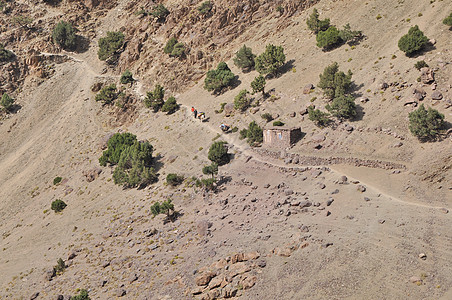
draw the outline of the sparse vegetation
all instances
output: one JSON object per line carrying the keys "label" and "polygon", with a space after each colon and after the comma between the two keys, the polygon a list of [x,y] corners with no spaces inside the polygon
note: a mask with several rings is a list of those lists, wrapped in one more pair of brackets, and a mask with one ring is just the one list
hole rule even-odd
{"label": "sparse vegetation", "polygon": [[110,57],[122,47],[124,43],[124,34],[120,32],[107,32],[107,36],[99,39],[98,44],[99,48],[98,53],[98,58],[101,60],[106,60]]}
{"label": "sparse vegetation", "polygon": [[7,112],[10,112],[14,105],[15,100],[6,93],[4,93],[1,98],[0,103]]}
{"label": "sparse vegetation", "polygon": [[440,113],[436,110],[430,107],[426,110],[422,103],[419,108],[409,114],[409,128],[412,134],[422,141],[432,140],[436,139],[441,130],[445,124],[444,119],[444,115]]}
{"label": "sparse vegetation", "polygon": [[62,177],[58,177],[60,176],[54,178],[53,183],[54,185],[58,185],[62,180]]}
{"label": "sparse vegetation", "polygon": [[261,127],[254,121],[252,121],[249,125],[247,129],[242,129],[240,132],[240,138],[242,139],[246,138],[248,143],[252,146],[256,146],[262,143],[263,141],[263,131]]}
{"label": "sparse vegetation", "polygon": [[429,67],[429,65],[423,60],[419,61],[417,61],[414,66],[417,70],[419,70],[425,67]]}
{"label": "sparse vegetation", "polygon": [[218,174],[218,164],[214,162],[212,162],[211,165],[204,166],[202,170],[203,174],[207,175],[211,175],[213,179],[214,178],[216,177],[214,176]]}
{"label": "sparse vegetation", "polygon": [[419,28],[416,24],[415,26],[411,27],[406,35],[402,36],[398,42],[398,46],[401,51],[405,52],[406,56],[410,56],[420,51],[427,45],[428,41],[428,39]]}
{"label": "sparse vegetation", "polygon": [[257,92],[262,92],[263,95],[265,95],[265,91],[264,91],[266,83],[266,82],[265,78],[261,75],[260,75],[256,77],[255,78],[251,83],[251,86],[253,90],[253,94]]}
{"label": "sparse vegetation", "polygon": [[308,114],[309,120],[313,121],[318,127],[324,127],[328,125],[331,121],[330,117],[329,119],[329,114],[321,111],[318,109],[314,109],[314,107],[313,106],[309,106],[308,109]]}
{"label": "sparse vegetation", "polygon": [[102,102],[104,105],[113,103],[117,98],[118,97],[118,93],[115,84],[111,84],[109,85],[104,87],[96,94],[95,101],[102,101]]}
{"label": "sparse vegetation", "polygon": [[55,213],[60,212],[65,209],[65,208],[67,205],[65,202],[60,199],[56,199],[58,200],[54,200],[51,204],[51,208]]}
{"label": "sparse vegetation", "polygon": [[352,76],[352,72],[349,70],[346,76],[345,72],[339,71],[339,65],[335,62],[325,68],[323,74],[320,74],[320,80],[317,86],[323,90],[324,94],[327,98],[332,99],[339,96],[344,95],[346,91],[350,88],[352,82],[351,80]]}
{"label": "sparse vegetation", "polygon": [[0,62],[4,62],[8,61],[14,57],[14,54],[10,51],[6,49],[2,43],[0,43]]}
{"label": "sparse vegetation", "polygon": [[72,300],[89,300],[91,299],[88,294],[87,290],[83,289],[81,290],[80,291],[79,295],[73,296],[69,299]]}
{"label": "sparse vegetation", "polygon": [[244,90],[241,90],[238,95],[234,98],[234,108],[241,111],[245,111],[250,105],[250,101],[251,102],[248,96],[248,92],[245,88]]}
{"label": "sparse vegetation", "polygon": [[163,101],[165,91],[163,87],[161,85],[157,84],[152,92],[147,92],[147,95],[144,100],[144,103],[146,107],[151,108],[156,112],[160,110],[160,109],[164,104],[164,99]]}
{"label": "sparse vegetation", "polygon": [[252,53],[252,49],[245,45],[237,51],[233,60],[235,65],[245,71],[249,71],[253,69],[255,65],[255,58],[256,56]]}
{"label": "sparse vegetation", "polygon": [[166,200],[161,203],[157,202],[152,205],[150,209],[153,216],[154,217],[160,214],[166,214],[169,220],[173,220],[175,213],[174,204],[172,203],[172,199],[167,198],[169,199]]}
{"label": "sparse vegetation", "polygon": [[283,126],[286,124],[284,122],[278,120],[274,122],[273,121],[273,126]]}
{"label": "sparse vegetation", "polygon": [[54,270],[56,275],[60,275],[65,271],[66,267],[66,265],[64,261],[60,258],[57,260],[57,264],[58,265],[54,266]]}
{"label": "sparse vegetation", "polygon": [[133,83],[135,81],[131,72],[129,71],[131,70],[127,70],[121,75],[120,80],[121,84],[126,84]]}
{"label": "sparse vegetation", "polygon": [[199,13],[203,15],[209,15],[213,7],[213,5],[211,1],[204,1],[198,8]]}
{"label": "sparse vegetation", "polygon": [[158,179],[152,166],[152,160],[153,146],[147,141],[138,141],[135,135],[128,133],[117,133],[108,140],[108,147],[99,159],[100,166],[105,166],[109,163],[111,165],[117,165],[113,173],[113,177],[115,184],[121,184],[127,187],[145,186],[156,181]]}
{"label": "sparse vegetation", "polygon": [[268,74],[274,76],[278,73],[279,69],[284,65],[286,57],[285,58],[284,50],[282,46],[275,46],[271,44],[267,44],[265,52],[255,58],[255,67],[258,72],[263,75]]}
{"label": "sparse vegetation", "polygon": [[219,166],[225,165],[225,164],[229,163],[230,159],[227,146],[226,147],[227,142],[221,141],[217,141],[212,144],[209,149],[208,154],[208,159],[215,163]]}
{"label": "sparse vegetation", "polygon": [[215,94],[221,93],[224,89],[232,85],[235,76],[225,62],[220,62],[215,70],[208,70],[204,83],[204,87],[207,91],[211,91]]}
{"label": "sparse vegetation", "polygon": [[168,98],[163,105],[161,109],[162,112],[166,112],[167,114],[171,114],[175,112],[179,107],[179,104],[177,104],[175,97],[172,96]]}
{"label": "sparse vegetation", "polygon": [[443,24],[449,26],[451,26],[452,28],[452,13],[451,11],[450,15],[443,20]]}
{"label": "sparse vegetation", "polygon": [[61,47],[61,48],[70,50],[75,48],[76,44],[76,39],[75,30],[70,23],[64,21],[60,21],[55,27],[53,31],[52,36],[54,43]]}
{"label": "sparse vegetation", "polygon": [[176,173],[169,173],[166,178],[166,180],[167,184],[172,186],[176,186],[182,183],[184,179],[184,176],[175,174]]}
{"label": "sparse vegetation", "polygon": [[318,11],[314,8],[312,13],[307,20],[307,24],[308,28],[316,34],[321,31],[325,31],[329,28],[330,24],[330,20],[328,19],[320,20]]}
{"label": "sparse vegetation", "polygon": [[173,37],[169,39],[164,48],[164,53],[171,55],[169,56],[177,57],[181,57],[184,55],[185,51],[185,47],[183,43],[179,43],[176,38]]}
{"label": "sparse vegetation", "polygon": [[273,120],[273,116],[269,113],[265,113],[261,115],[262,118],[266,120],[267,123]]}
{"label": "sparse vegetation", "polygon": [[151,15],[155,17],[153,18],[156,18],[158,22],[164,23],[166,20],[166,18],[169,14],[170,13],[168,9],[162,4],[157,4],[159,5],[154,6],[153,10],[151,11]]}

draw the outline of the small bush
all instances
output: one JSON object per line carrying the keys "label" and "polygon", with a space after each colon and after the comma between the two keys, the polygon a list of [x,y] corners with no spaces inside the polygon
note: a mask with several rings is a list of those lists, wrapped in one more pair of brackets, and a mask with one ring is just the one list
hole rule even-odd
{"label": "small bush", "polygon": [[273,116],[269,113],[265,113],[261,115],[262,118],[266,120],[267,123],[273,120]]}
{"label": "small bush", "polygon": [[199,13],[203,15],[209,15],[213,7],[213,3],[212,5],[211,1],[204,1],[198,8]]}
{"label": "small bush", "polygon": [[309,120],[313,121],[318,127],[324,127],[328,125],[331,121],[329,117],[329,114],[321,111],[319,109],[315,109],[311,106],[308,107],[308,112]]}
{"label": "small bush", "polygon": [[171,185],[172,186],[176,186],[182,183],[184,179],[184,176],[178,175],[174,173],[171,173],[167,175],[166,180],[167,184]]}
{"label": "small bush", "polygon": [[122,46],[124,42],[124,34],[120,32],[107,32],[107,36],[99,39],[98,44],[99,48],[98,53],[98,58],[101,60],[106,60],[122,47]]}
{"label": "small bush", "polygon": [[57,185],[62,181],[62,177],[55,177],[53,181],[53,184],[56,185]]}
{"label": "small bush", "polygon": [[402,36],[398,42],[398,46],[401,51],[405,52],[406,55],[409,56],[420,51],[421,50],[427,45],[428,41],[428,39],[419,28],[417,25],[412,27],[411,27],[406,35]]}
{"label": "small bush", "polygon": [[451,26],[452,28],[452,13],[451,11],[450,15],[443,20],[443,24],[449,26]]}
{"label": "small bush", "polygon": [[63,201],[59,199],[57,199],[51,203],[51,209],[56,212],[54,213],[60,212],[68,205]]}
{"label": "small bush", "polygon": [[278,72],[280,68],[284,65],[286,57],[285,58],[284,50],[282,46],[275,46],[271,44],[267,44],[265,52],[255,58],[255,67],[257,71],[261,74],[269,74],[275,76]]}
{"label": "small bush", "polygon": [[285,123],[278,120],[278,121],[273,122],[273,126],[284,126],[285,124]]}
{"label": "small bush", "polygon": [[213,91],[215,94],[220,93],[226,88],[232,85],[235,76],[229,68],[225,62],[220,62],[215,70],[208,70],[204,83],[204,88],[208,91]]}
{"label": "small bush", "polygon": [[167,99],[161,109],[162,112],[166,112],[167,114],[171,114],[175,112],[179,107],[179,104],[177,104],[175,97],[172,96]]}
{"label": "small bush", "polygon": [[200,184],[203,187],[207,190],[210,191],[214,191],[216,188],[216,182],[217,182],[215,178],[209,178],[207,179],[201,179]]}
{"label": "small bush", "polygon": [[250,104],[250,100],[247,95],[248,93],[249,92],[245,89],[243,90],[241,90],[238,95],[234,98],[234,108],[241,111],[245,111],[249,106]]}
{"label": "small bush", "polygon": [[263,142],[263,131],[261,127],[254,121],[253,121],[249,124],[248,129],[243,129],[240,133],[240,137],[243,138],[247,138],[247,142],[252,146],[256,146]]}
{"label": "small bush", "polygon": [[168,9],[162,4],[155,5],[151,13],[157,20],[157,21],[162,23],[166,21],[166,18],[169,14],[170,13]]}
{"label": "small bush", "polygon": [[213,179],[214,178],[216,177],[214,176],[218,174],[218,164],[214,162],[212,162],[211,165],[205,166],[204,166],[202,170],[203,174],[207,175],[211,175]]}
{"label": "small bush", "polygon": [[152,205],[150,209],[154,217],[160,214],[167,214],[168,219],[172,220],[174,216],[175,211],[174,208],[174,204],[172,203],[172,199],[167,199],[167,200],[161,203],[157,202]]}
{"label": "small bush", "polygon": [[436,139],[441,130],[445,124],[444,119],[444,115],[440,113],[436,110],[429,107],[427,111],[422,103],[419,108],[409,114],[409,126],[410,132],[420,140],[423,141],[432,140]]}
{"label": "small bush", "polygon": [[81,290],[80,291],[79,295],[73,296],[69,299],[72,300],[89,300],[91,299],[88,294],[87,290],[83,289]]}
{"label": "small bush", "polygon": [[253,50],[245,45],[237,51],[233,60],[235,65],[239,68],[243,69],[241,70],[249,71],[253,69],[255,65],[255,56],[252,52],[252,51]]}
{"label": "small bush", "polygon": [[156,112],[160,110],[160,109],[164,104],[164,99],[163,101],[165,91],[163,87],[161,85],[157,84],[152,92],[147,92],[147,95],[144,100],[144,103],[146,107],[151,108]]}
{"label": "small bush", "polygon": [[174,47],[178,42],[176,38],[175,37],[171,37],[167,42],[164,48],[164,53],[169,54],[171,54],[174,48]]}
{"label": "small bush", "polygon": [[1,98],[0,103],[4,108],[7,112],[11,111],[14,105],[14,99],[11,97],[6,93],[4,93]]}
{"label": "small bush", "polygon": [[340,31],[334,26],[330,26],[326,31],[322,31],[318,32],[317,37],[316,35],[317,46],[326,50],[331,49],[338,45],[338,44],[342,43],[342,40],[340,36]]}
{"label": "small bush", "polygon": [[333,99],[332,103],[327,105],[326,104],[326,109],[334,116],[340,119],[350,119],[355,117],[357,113],[356,109],[356,105],[354,101],[354,98],[350,95],[342,95]]}
{"label": "small bush", "polygon": [[170,56],[175,57],[181,58],[182,57],[185,55],[185,45],[183,43],[179,42],[175,44],[171,53]]}
{"label": "small bush", "polygon": [[260,75],[256,77],[255,78],[251,83],[251,86],[253,90],[253,94],[257,92],[262,92],[263,95],[265,95],[265,91],[264,91],[266,83],[265,78],[261,75]]}
{"label": "small bush", "polygon": [[208,159],[215,163],[219,166],[225,165],[225,164],[229,163],[230,159],[228,152],[228,148],[226,146],[227,143],[223,141],[217,141],[212,144],[209,149],[208,154]]}
{"label": "small bush", "polygon": [[0,43],[0,62],[4,62],[8,61],[14,57],[14,54],[10,51],[4,48],[4,45]]}
{"label": "small bush", "polygon": [[57,265],[55,267],[54,265],[54,270],[56,275],[61,275],[64,271],[66,269],[66,265],[62,259],[60,257],[57,261]]}
{"label": "small bush", "polygon": [[321,31],[324,31],[328,29],[330,25],[330,20],[328,19],[320,20],[319,18],[319,14],[317,10],[318,9],[314,9],[312,14],[311,14],[307,20],[307,24],[308,28],[316,34]]}
{"label": "small bush", "polygon": [[232,133],[234,133],[238,131],[238,127],[234,126],[231,130]]}
{"label": "small bush", "polygon": [[429,67],[429,65],[423,60],[419,61],[417,61],[414,66],[417,70],[421,70],[420,69],[425,67]]}
{"label": "small bush", "polygon": [[127,70],[121,75],[120,80],[121,84],[125,84],[132,83],[135,81],[131,72],[129,71],[131,70]]}
{"label": "small bush", "polygon": [[319,74],[320,80],[317,86],[323,90],[324,94],[327,98],[332,99],[339,96],[344,95],[346,91],[350,88],[352,81],[351,82],[352,73],[349,69],[347,76],[344,72],[340,71],[337,62],[333,63],[325,68],[323,74]]}
{"label": "small bush", "polygon": [[98,93],[95,98],[95,101],[102,101],[104,105],[105,104],[110,104],[112,103],[117,99],[118,95],[115,83],[102,88]]}
{"label": "small bush", "polygon": [[68,23],[64,21],[60,21],[55,27],[53,31],[52,36],[54,43],[64,49],[74,49],[76,45],[76,39],[75,30],[70,23]]}

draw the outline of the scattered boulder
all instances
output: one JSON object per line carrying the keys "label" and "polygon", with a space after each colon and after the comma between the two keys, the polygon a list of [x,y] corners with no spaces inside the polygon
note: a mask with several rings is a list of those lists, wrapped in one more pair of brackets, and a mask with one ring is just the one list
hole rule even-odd
{"label": "scattered boulder", "polygon": [[434,73],[432,69],[427,67],[423,67],[425,68],[421,68],[421,82],[425,84],[429,84],[433,82],[434,82]]}
{"label": "scattered boulder", "polygon": [[301,208],[308,207],[312,205],[311,201],[307,200],[302,200],[300,201],[298,206]]}
{"label": "scattered boulder", "polygon": [[366,187],[363,185],[358,185],[357,190],[363,193],[364,192],[366,191]]}
{"label": "scattered boulder", "polygon": [[294,117],[296,116],[296,112],[292,112],[288,114],[288,116],[293,118]]}
{"label": "scattered boulder", "polygon": [[231,116],[234,112],[234,105],[233,103],[229,103],[225,105],[223,109],[225,116],[227,117]]}
{"label": "scattered boulder", "polygon": [[384,82],[382,82],[379,86],[379,87],[381,90],[385,90],[389,87],[388,83]]}
{"label": "scattered boulder", "polygon": [[240,283],[244,290],[248,289],[254,286],[257,281],[257,277],[255,276],[250,276],[243,279],[240,282]]}
{"label": "scattered boulder", "polygon": [[257,113],[260,109],[259,107],[253,107],[250,109],[250,113],[253,114]]}
{"label": "scattered boulder", "polygon": [[56,276],[56,272],[54,268],[50,268],[52,269],[48,269],[44,274],[44,277],[45,281],[50,281]]}
{"label": "scattered boulder", "polygon": [[84,177],[85,175],[87,183],[88,182],[91,182],[95,180],[102,172],[102,169],[95,167],[97,168],[95,168],[88,170],[84,170],[82,173]]}
{"label": "scattered boulder", "polygon": [[209,229],[212,225],[212,223],[207,221],[208,220],[202,220],[197,223],[197,233],[201,236],[206,236],[210,233]]}
{"label": "scattered boulder", "polygon": [[33,294],[32,295],[30,298],[30,300],[32,300],[36,299],[39,295],[41,293],[38,292],[36,292]]}
{"label": "scattered boulder", "polygon": [[442,100],[443,98],[443,97],[442,93],[438,91],[434,91],[431,95],[431,98],[434,100]]}
{"label": "scattered boulder", "polygon": [[196,276],[195,283],[199,286],[204,286],[208,285],[212,278],[216,276],[217,275],[213,272],[209,271],[203,273],[197,277]]}
{"label": "scattered boulder", "polygon": [[309,94],[311,91],[312,90],[314,89],[314,85],[312,84],[307,84],[303,89],[303,94]]}

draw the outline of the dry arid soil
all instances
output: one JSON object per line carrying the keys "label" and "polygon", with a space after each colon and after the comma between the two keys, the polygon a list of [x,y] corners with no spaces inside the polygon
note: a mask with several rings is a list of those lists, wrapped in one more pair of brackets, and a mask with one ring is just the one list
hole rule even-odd
{"label": "dry arid soil", "polygon": [[[0,117],[0,299],[69,299],[85,288],[91,299],[340,299],[452,299],[452,75],[452,31],[441,21],[452,12],[451,0],[235,1],[214,0],[212,16],[200,18],[197,9],[202,1],[161,1],[171,12],[165,24],[159,24],[151,17],[134,14],[142,8],[150,9],[155,3],[144,1],[62,1],[54,7],[39,0],[4,1],[13,9],[1,21],[0,42],[16,54],[16,61],[1,65],[1,93],[8,92],[17,100],[18,110]],[[153,145],[158,182],[141,189],[126,189],[113,183],[111,166],[101,167],[98,161],[108,137],[117,132],[130,132]],[[216,112],[222,103],[232,103],[241,89],[249,89],[257,71],[244,73],[233,64],[233,55],[244,43],[260,55],[268,44],[283,45],[287,63],[278,77],[267,80],[266,90],[273,96],[254,109],[228,116]],[[304,94],[306,84],[318,85],[319,75],[331,62],[338,62],[341,70],[352,70],[358,118],[319,129],[303,112],[309,104],[324,109],[327,103],[318,87]],[[237,133],[222,133],[219,126],[223,121],[242,130],[253,120],[264,128],[270,126],[260,115],[269,112],[290,127],[299,125],[304,136],[292,148],[250,147]],[[411,103],[414,88],[425,90],[426,97],[418,103],[433,107],[445,115],[446,128],[438,141],[421,143],[408,130],[408,113],[415,109]],[[306,20],[314,8],[340,28],[347,23],[365,35],[355,46],[345,44],[326,53],[316,46],[316,36],[307,29]],[[190,178],[208,178],[201,169],[210,163],[207,157],[211,143],[226,140],[232,162],[219,168],[217,192],[207,191],[194,185]],[[119,75],[129,68],[137,81],[124,87],[130,101],[122,107],[97,103],[92,88],[96,83],[119,83]],[[203,89],[204,75],[221,61],[226,61],[238,79],[235,87],[215,96]],[[125,33],[127,43],[117,63],[111,66],[97,58],[98,39],[117,29]],[[85,42],[74,52],[58,49],[49,37],[54,25],[61,20],[73,22]],[[165,86],[166,97],[174,95],[181,107],[174,114],[154,113],[141,102],[157,82]],[[422,53],[410,58],[398,49],[397,40],[416,24],[433,43]],[[152,217],[151,204],[171,198],[179,215],[172,222],[163,215]],[[188,56],[180,60],[162,53],[170,36],[175,36],[188,47]],[[418,81],[421,74],[413,65],[423,59],[434,72],[435,82],[426,84]],[[168,173],[182,174],[187,180],[175,188],[164,183]],[[59,214],[50,210],[51,201],[62,199],[68,206]],[[194,119],[189,110],[193,106],[210,117],[205,123]],[[31,16],[33,22],[25,27],[12,21],[17,14]],[[63,274],[51,274],[60,257],[67,266]],[[434,101],[433,92],[440,92],[443,99]],[[52,184],[56,176],[62,177],[61,184]]]}

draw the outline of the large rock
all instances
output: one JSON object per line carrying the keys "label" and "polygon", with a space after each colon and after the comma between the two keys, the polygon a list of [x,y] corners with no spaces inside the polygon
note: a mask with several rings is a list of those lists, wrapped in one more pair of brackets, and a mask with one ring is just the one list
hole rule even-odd
{"label": "large rock", "polygon": [[442,93],[438,91],[434,91],[431,95],[431,98],[434,100],[439,100],[443,99],[443,97]]}
{"label": "large rock", "polygon": [[227,117],[233,114],[234,110],[234,105],[233,103],[229,103],[225,105],[223,109],[225,116]]}
{"label": "large rock", "polygon": [[204,236],[208,235],[209,233],[209,229],[212,225],[212,223],[207,221],[208,220],[202,220],[197,223],[197,231],[199,235]]}
{"label": "large rock", "polygon": [[86,177],[86,181],[88,182],[92,182],[93,181],[101,174],[102,170],[103,169],[98,168],[94,168],[92,169],[83,171],[82,174]]}
{"label": "large rock", "polygon": [[214,278],[216,275],[216,273],[209,271],[203,273],[197,277],[196,276],[195,283],[199,286],[203,286],[208,285],[212,278]]}
{"label": "large rock", "polygon": [[303,92],[303,94],[309,94],[311,91],[312,90],[314,89],[314,85],[312,84],[308,84],[304,87]]}
{"label": "large rock", "polygon": [[433,82],[434,82],[434,73],[432,69],[427,67],[423,67],[425,68],[421,68],[421,82],[425,84],[429,84]]}

